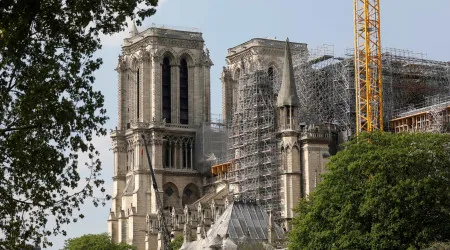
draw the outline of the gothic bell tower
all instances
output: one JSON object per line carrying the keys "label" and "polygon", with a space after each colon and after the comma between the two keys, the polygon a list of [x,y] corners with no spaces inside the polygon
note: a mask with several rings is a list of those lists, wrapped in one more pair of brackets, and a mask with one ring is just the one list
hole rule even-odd
{"label": "gothic bell tower", "polygon": [[149,164],[146,157],[144,145],[141,135],[145,135],[163,205],[162,209],[167,213],[174,209],[180,209],[200,198],[202,194],[202,179],[198,167],[201,160],[197,155],[196,134],[197,129],[210,120],[210,69],[212,65],[208,50],[204,48],[204,41],[200,32],[194,29],[171,29],[166,26],[149,28],[140,33],[133,23],[129,38],[124,39],[117,69],[118,75],[118,123],[115,131],[111,133],[114,155],[114,186],[111,210],[108,221],[108,230],[114,242],[125,242],[135,246],[140,250],[157,248],[157,234],[152,232],[148,219],[156,217],[158,208],[149,173]]}

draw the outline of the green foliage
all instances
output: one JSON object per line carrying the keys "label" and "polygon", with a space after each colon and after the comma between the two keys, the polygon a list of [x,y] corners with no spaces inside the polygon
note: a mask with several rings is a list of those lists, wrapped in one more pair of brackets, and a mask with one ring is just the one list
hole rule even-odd
{"label": "green foliage", "polygon": [[432,244],[431,243],[430,247],[424,249],[427,250],[446,250],[450,249],[450,242],[436,242]]}
{"label": "green foliage", "polygon": [[308,200],[302,200],[297,208],[297,215],[293,222],[294,227],[289,236],[289,249],[395,249],[422,248],[436,241],[450,241],[450,135],[428,134],[423,133],[413,134],[393,134],[376,132],[362,135],[357,139],[345,145],[345,149],[330,159],[328,166],[329,171]]}
{"label": "green foliage", "polygon": [[170,243],[169,242],[167,246],[168,250],[179,250],[181,247],[183,243],[184,239],[182,235],[178,235],[180,236],[176,236]]}
{"label": "green foliage", "polygon": [[[103,106],[104,96],[92,87],[95,79],[93,73],[101,66],[102,60],[94,57],[94,53],[101,47],[99,35],[103,33],[107,35],[126,29],[126,17],[136,18],[137,23],[154,13],[157,0],[140,0],[130,1],[108,0],[68,0],[64,1],[48,0],[1,0],[0,5],[0,201],[0,249],[19,249],[28,243],[52,245],[44,239],[51,234],[67,234],[60,226],[74,221],[84,216],[78,212],[82,203],[88,198],[93,198],[94,206],[103,203],[109,197],[104,195],[98,198],[93,197],[96,190],[105,191],[102,186],[104,181],[98,177],[102,166],[97,151],[92,143],[92,137],[105,135],[107,131],[103,127],[107,119]],[[90,161],[88,165],[90,171],[89,178],[80,185],[81,177],[78,170],[78,158],[80,153],[88,154]],[[51,228],[47,224],[50,214],[55,220],[55,227]]]}
{"label": "green foliage", "polygon": [[123,243],[116,244],[111,242],[111,240],[107,233],[101,234],[90,234],[75,238],[66,240],[63,250],[136,250],[137,248],[133,246]]}

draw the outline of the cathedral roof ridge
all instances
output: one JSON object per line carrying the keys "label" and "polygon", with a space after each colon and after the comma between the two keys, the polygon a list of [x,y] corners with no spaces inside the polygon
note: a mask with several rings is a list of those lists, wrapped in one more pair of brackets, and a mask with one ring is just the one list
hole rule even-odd
{"label": "cathedral roof ridge", "polygon": [[202,34],[198,28],[194,28],[182,27],[166,25],[159,25],[152,23],[149,27],[142,31],[138,32],[135,24],[133,23],[132,29],[130,32],[130,37],[124,39],[123,48],[138,42],[148,37],[156,37],[176,39],[183,40],[188,40],[204,42]]}
{"label": "cathedral roof ridge", "polygon": [[[232,47],[228,49],[229,57],[231,53],[238,53],[243,51],[252,47],[269,47],[279,49],[283,49],[285,45],[285,41],[280,40],[272,38],[266,38],[253,38],[247,41],[236,46]],[[307,44],[306,43],[294,42],[290,42],[291,45],[293,50],[305,50],[307,46]]]}
{"label": "cathedral roof ridge", "polygon": [[201,31],[199,28],[195,27],[176,26],[172,25],[160,24],[153,23],[146,29],[164,29],[178,31],[184,32],[188,32],[201,33]]}

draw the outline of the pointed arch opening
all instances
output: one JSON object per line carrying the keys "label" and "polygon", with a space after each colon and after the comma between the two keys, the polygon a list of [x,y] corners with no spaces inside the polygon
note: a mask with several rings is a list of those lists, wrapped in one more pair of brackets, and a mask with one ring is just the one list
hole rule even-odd
{"label": "pointed arch opening", "polygon": [[136,106],[137,118],[139,121],[140,115],[140,71],[138,66],[136,73]]}
{"label": "pointed arch opening", "polygon": [[187,62],[185,58],[182,58],[180,62],[180,99],[179,101],[180,105],[179,110],[180,108],[180,124],[188,124],[189,122],[188,114],[189,112],[189,103],[188,78],[188,66]]}
{"label": "pointed arch opening", "polygon": [[184,188],[182,196],[182,206],[188,205],[191,204],[200,198],[200,191],[198,187],[195,184],[191,183]]}
{"label": "pointed arch opening", "polygon": [[272,66],[268,68],[268,74],[269,82],[270,80],[273,84],[274,76],[274,69]]}
{"label": "pointed arch opening", "polygon": [[172,207],[180,208],[181,207],[180,200],[179,192],[177,187],[174,183],[170,182],[164,184],[163,189],[164,194],[163,197],[163,202],[164,210],[168,210]]}
{"label": "pointed arch opening", "polygon": [[162,119],[167,123],[171,123],[171,108],[172,110],[171,101],[171,71],[170,60],[168,56],[165,56],[163,60],[162,67]]}

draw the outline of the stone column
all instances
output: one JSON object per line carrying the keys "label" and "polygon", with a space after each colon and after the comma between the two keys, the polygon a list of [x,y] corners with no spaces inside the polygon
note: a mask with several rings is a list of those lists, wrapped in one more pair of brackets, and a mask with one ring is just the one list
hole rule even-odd
{"label": "stone column", "polygon": [[180,160],[181,158],[179,157],[180,153],[180,146],[179,142],[177,142],[175,143],[174,158],[174,168],[179,169],[181,164],[180,165]]}
{"label": "stone column", "polygon": [[179,169],[180,169],[184,168],[183,163],[183,144],[181,141],[179,144],[178,150],[179,149],[178,157],[179,159]]}
{"label": "stone column", "polygon": [[151,79],[151,68],[152,68],[150,55],[145,51],[143,52],[142,61],[141,71],[140,76],[141,80],[140,87],[141,85],[140,97],[141,121],[148,122],[152,121],[151,114],[151,92],[152,88]]}
{"label": "stone column", "polygon": [[158,239],[157,250],[163,250],[167,249],[165,247],[163,234],[161,230],[158,233]]}
{"label": "stone column", "polygon": [[162,108],[161,77],[161,67],[160,57],[155,55],[154,54],[151,58],[151,75],[150,79],[151,85],[151,96],[150,100],[151,114],[151,120],[160,121],[162,120],[161,108]]}
{"label": "stone column", "polygon": [[194,104],[194,124],[198,126],[202,124],[203,119],[204,91],[203,77],[204,73],[201,65],[196,65],[195,68],[195,78],[194,95],[193,97],[195,101]]}
{"label": "stone column", "polygon": [[136,111],[134,121],[138,122],[142,121],[142,116],[143,110],[142,101],[143,93],[142,89],[143,89],[142,83],[143,75],[143,64],[142,57],[140,57],[138,61],[136,70],[134,74],[135,74],[135,83],[134,81],[135,89],[134,96],[135,100],[134,107]]}
{"label": "stone column", "polygon": [[119,130],[126,129],[127,117],[127,78],[126,63],[120,56],[119,59],[119,63],[116,69],[118,73],[118,128]]}
{"label": "stone column", "polygon": [[123,242],[127,243],[126,242],[127,238],[126,239],[127,233],[126,229],[128,220],[127,219],[123,210],[121,211],[119,211],[118,222],[118,226],[117,241],[118,243]]}
{"label": "stone column", "polygon": [[226,67],[223,67],[222,76],[221,75],[222,89],[222,118],[225,123],[231,120],[232,116],[231,107],[232,109],[232,95],[233,91],[232,90],[233,84],[231,75],[229,71]]}
{"label": "stone column", "polygon": [[194,96],[194,89],[195,80],[194,82],[195,76],[195,68],[193,65],[189,65],[188,68],[188,121],[189,119],[188,124],[195,124],[194,119],[194,105],[195,101]]}
{"label": "stone column", "polygon": [[210,101],[211,97],[210,88],[210,65],[208,64],[203,67],[204,75],[204,105],[203,109],[204,117],[204,122],[210,122],[211,115],[210,111],[211,107]]}
{"label": "stone column", "polygon": [[180,66],[177,61],[177,63],[176,64],[172,64],[171,67],[171,111],[172,109],[171,116],[171,123],[175,124],[179,124],[179,116],[180,102],[179,104],[180,98],[180,73],[179,75]]}
{"label": "stone column", "polygon": [[135,69],[130,69],[127,74],[128,82],[128,92],[129,90],[128,97],[128,109],[127,107],[129,121],[137,122],[136,121],[136,111],[135,107],[136,107],[135,103],[136,99],[136,73]]}
{"label": "stone column", "polygon": [[126,164],[127,164],[126,159],[126,142],[121,140],[119,138],[115,138],[117,144],[113,147],[114,157],[114,168],[113,185],[114,185],[112,201],[112,207],[111,211],[117,216],[119,211],[121,210],[122,204],[122,196],[123,190],[125,186]]}
{"label": "stone column", "polygon": [[192,170],[194,167],[193,156],[194,158],[193,153],[193,145],[194,144],[190,143],[190,160],[191,164],[190,169]]}
{"label": "stone column", "polygon": [[173,168],[172,155],[173,143],[171,140],[169,143],[169,168]]}

